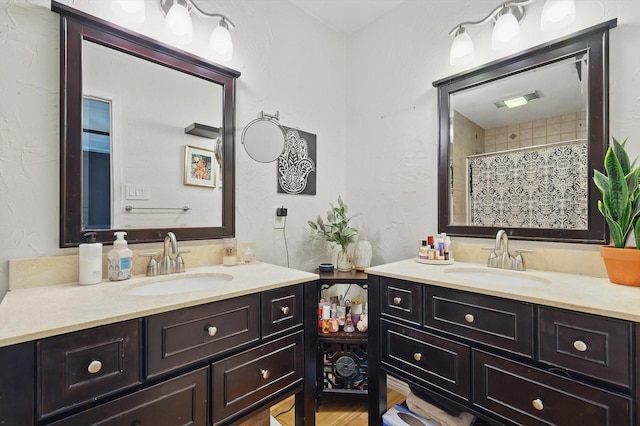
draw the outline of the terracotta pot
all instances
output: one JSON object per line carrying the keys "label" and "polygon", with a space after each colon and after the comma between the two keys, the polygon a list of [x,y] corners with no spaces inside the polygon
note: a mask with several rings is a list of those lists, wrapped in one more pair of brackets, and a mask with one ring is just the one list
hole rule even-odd
{"label": "terracotta pot", "polygon": [[632,286],[640,286],[640,250],[634,247],[627,247],[623,249],[617,248],[610,246],[600,246],[600,253],[603,259],[610,281],[613,283]]}

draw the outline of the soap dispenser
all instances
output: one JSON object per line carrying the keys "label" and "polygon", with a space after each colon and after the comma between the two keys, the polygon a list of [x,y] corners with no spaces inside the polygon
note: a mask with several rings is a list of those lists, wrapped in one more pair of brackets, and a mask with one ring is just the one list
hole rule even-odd
{"label": "soap dispenser", "polygon": [[89,232],[84,234],[86,241],[87,242],[79,245],[79,283],[83,285],[88,285],[100,283],[102,280],[102,244],[96,242],[96,232]]}
{"label": "soap dispenser", "polygon": [[113,244],[113,248],[108,255],[108,279],[114,281],[123,280],[131,278],[132,274],[132,251],[127,248],[127,241],[123,238],[127,233],[123,231],[114,232],[116,239]]}

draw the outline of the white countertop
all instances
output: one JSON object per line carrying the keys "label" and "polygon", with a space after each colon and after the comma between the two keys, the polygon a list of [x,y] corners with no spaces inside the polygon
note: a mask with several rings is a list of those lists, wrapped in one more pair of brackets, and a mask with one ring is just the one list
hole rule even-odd
{"label": "white countertop", "polygon": [[[319,275],[259,262],[254,264],[229,267],[218,265],[190,268],[185,273],[154,277],[137,276],[125,281],[104,281],[98,284],[85,286],[75,283],[9,291],[0,304],[0,347],[125,320],[240,296],[295,284],[318,280]],[[138,296],[125,294],[128,289],[156,281],[205,274],[219,274],[230,275],[234,278],[228,282],[218,283],[210,289],[168,295]]]}
{"label": "white countertop", "polygon": [[[438,264],[434,265],[418,263],[414,258],[369,268],[365,271],[369,274],[400,279],[506,298],[616,318],[640,322],[640,287],[635,287],[613,284],[607,279],[572,274],[530,270],[520,272],[502,270],[472,263],[456,262],[451,265]],[[466,269],[476,270],[479,275],[484,271],[505,275],[505,281],[489,282],[474,281],[453,276],[452,272]],[[518,277],[538,279],[543,282],[535,283],[517,284]],[[514,277],[512,281],[506,277]]]}

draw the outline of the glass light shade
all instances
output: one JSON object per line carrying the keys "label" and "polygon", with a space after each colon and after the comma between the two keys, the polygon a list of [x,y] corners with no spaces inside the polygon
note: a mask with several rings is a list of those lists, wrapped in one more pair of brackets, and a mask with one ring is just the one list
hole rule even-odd
{"label": "glass light shade", "polygon": [[461,32],[455,37],[450,50],[450,64],[456,66],[465,65],[471,62],[474,58],[474,45],[472,39],[466,31]]}
{"label": "glass light shade", "polygon": [[561,29],[571,24],[575,19],[576,9],[574,0],[546,0],[543,9],[541,19],[541,31],[546,32]]}
{"label": "glass light shade", "polygon": [[187,8],[179,4],[174,4],[170,9],[166,16],[165,23],[165,30],[171,34],[175,40],[181,43],[189,43],[192,41],[193,27],[191,18]]}
{"label": "glass light shade", "polygon": [[520,36],[520,29],[518,21],[512,13],[503,13],[498,19],[495,24],[492,34],[492,50],[499,51],[507,49],[514,43],[518,41]]}
{"label": "glass light shade", "polygon": [[135,23],[142,23],[145,19],[145,0],[111,0],[111,6],[112,10],[118,19],[120,19],[126,22]]}
{"label": "glass light shade", "polygon": [[233,46],[230,33],[226,25],[222,23],[214,29],[210,37],[209,46],[214,56],[219,59],[226,60],[232,60]]}

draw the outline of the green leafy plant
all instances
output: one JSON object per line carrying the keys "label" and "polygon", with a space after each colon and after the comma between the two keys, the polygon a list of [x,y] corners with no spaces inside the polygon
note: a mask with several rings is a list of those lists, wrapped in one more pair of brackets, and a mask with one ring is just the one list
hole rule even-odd
{"label": "green leafy plant", "polygon": [[357,237],[357,229],[349,226],[349,221],[355,216],[347,217],[348,208],[339,195],[337,207],[330,203],[331,209],[327,211],[326,219],[322,219],[319,215],[316,222],[311,221],[307,221],[308,225],[316,232],[315,237],[319,239],[323,239],[331,243],[332,247],[339,244],[344,251],[352,243],[356,241]]}
{"label": "green leafy plant", "polygon": [[628,154],[625,149],[626,139],[621,143],[612,137],[612,141],[606,153],[604,163],[605,174],[595,169],[593,179],[602,196],[602,200],[598,200],[598,208],[607,222],[613,245],[618,248],[624,248],[628,239],[633,231],[637,248],[640,249],[640,167],[635,166],[636,161],[630,163]]}

